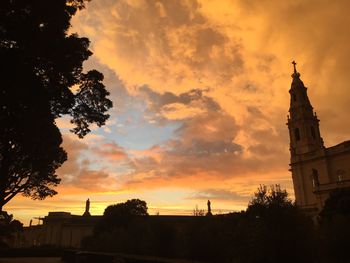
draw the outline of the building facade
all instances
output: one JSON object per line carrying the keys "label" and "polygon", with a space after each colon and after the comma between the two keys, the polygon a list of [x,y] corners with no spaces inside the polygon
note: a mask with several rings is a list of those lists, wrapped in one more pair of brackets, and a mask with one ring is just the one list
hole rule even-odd
{"label": "building facade", "polygon": [[23,232],[19,239],[16,242],[18,247],[26,247],[47,246],[56,247],[77,248],[81,247],[81,241],[86,237],[92,235],[94,227],[102,216],[92,216],[89,211],[90,205],[89,198],[86,202],[85,212],[82,216],[78,215],[73,215],[68,212],[49,212],[48,215],[42,218],[43,223],[38,225],[32,225],[25,227]]}
{"label": "building facade", "polygon": [[306,87],[300,78],[300,74],[296,69],[296,63],[293,61],[294,70],[292,77],[292,83],[289,91],[290,95],[290,106],[287,124],[289,130],[290,140],[290,150],[291,156],[290,169],[292,176],[297,206],[298,205],[312,214],[316,214],[320,212],[330,192],[336,189],[350,187],[350,141],[346,141],[331,147],[325,147],[321,134],[319,125],[320,121],[314,111],[308,96]]}

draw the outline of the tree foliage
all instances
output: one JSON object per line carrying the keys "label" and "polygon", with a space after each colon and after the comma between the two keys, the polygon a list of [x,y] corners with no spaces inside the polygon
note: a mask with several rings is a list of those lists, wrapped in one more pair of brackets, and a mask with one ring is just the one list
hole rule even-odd
{"label": "tree foliage", "polygon": [[[314,234],[311,220],[304,215],[288,196],[287,191],[278,185],[271,185],[269,188],[263,185],[258,188],[248,206],[246,213],[249,232],[248,231],[245,245],[253,247],[255,253],[248,256],[248,262],[279,262],[280,259],[284,262],[305,262],[311,259],[310,247],[313,243]],[[291,251],[298,251],[298,253],[294,253]],[[250,253],[247,249],[246,253]]]}
{"label": "tree foliage", "polygon": [[106,112],[112,106],[112,102],[107,98],[109,94],[102,83],[103,75],[95,70],[83,72],[83,63],[92,53],[89,49],[89,39],[69,33],[71,17],[80,9],[84,8],[85,0],[57,0],[53,1],[39,0],[1,0],[0,5],[0,57],[1,61],[0,76],[1,81],[0,88],[0,209],[16,195],[20,193],[38,200],[57,193],[53,188],[61,181],[54,172],[67,158],[64,149],[60,146],[62,142],[61,134],[55,123],[56,119],[64,115],[71,115],[71,122],[76,126],[71,130],[81,138],[90,132],[89,125],[94,123],[99,126],[103,125],[109,116]]}
{"label": "tree foliage", "polygon": [[193,216],[203,216],[205,215],[205,211],[203,209],[199,209],[197,205],[196,205],[194,209],[193,210]]}
{"label": "tree foliage", "polygon": [[257,217],[262,216],[266,213],[270,213],[274,211],[282,211],[282,209],[291,209],[295,208],[294,204],[288,196],[287,191],[280,188],[280,185],[276,184],[277,185],[272,185],[268,188],[264,185],[260,185],[256,192],[255,191],[254,196],[248,205],[247,212],[248,214],[252,214]]}
{"label": "tree foliage", "polygon": [[138,199],[127,200],[125,203],[120,203],[113,205],[108,206],[105,210],[103,216],[102,220],[100,221],[96,227],[96,232],[110,231],[114,228],[122,227],[129,223],[131,219],[140,216],[147,216],[148,214],[147,210],[148,210],[146,202],[142,200]]}

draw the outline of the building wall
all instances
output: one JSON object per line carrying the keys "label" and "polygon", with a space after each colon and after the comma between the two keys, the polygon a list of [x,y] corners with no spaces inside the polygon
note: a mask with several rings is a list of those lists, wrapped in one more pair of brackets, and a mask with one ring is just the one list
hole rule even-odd
{"label": "building wall", "polygon": [[[23,247],[28,247],[46,245],[63,248],[80,248],[83,238],[92,235],[95,224],[100,220],[101,216],[93,216],[89,217],[69,215],[71,216],[61,216],[54,213],[49,213],[49,216],[45,217],[43,225],[27,227],[24,230],[22,238],[23,242],[18,246]],[[187,224],[207,220],[209,217],[201,216],[177,216],[165,215],[161,216],[152,216],[135,218],[134,220],[151,220],[155,224],[170,224],[180,229]],[[35,242],[37,241],[40,236],[40,242]]]}
{"label": "building wall", "polygon": [[88,217],[71,215],[70,213],[62,212],[55,213],[50,211],[49,215],[44,218],[42,226],[40,225],[25,227],[23,232],[18,242],[18,246],[23,247],[27,247],[47,245],[55,247],[70,248],[80,248],[82,239],[92,234],[94,226],[101,216],[90,216]]}
{"label": "building wall", "polygon": [[[328,197],[330,192],[336,189],[350,186],[350,141],[347,141],[338,145],[318,151],[303,154],[296,156],[292,159],[291,168],[292,175],[296,199],[297,204],[308,209],[312,207],[317,208],[318,212],[322,209],[325,201]],[[317,170],[318,174],[318,184],[313,183],[313,169]]]}
{"label": "building wall", "polygon": [[63,226],[62,231],[62,236],[61,241],[59,244],[60,247],[72,247],[77,248],[81,247],[81,242],[83,238],[93,234],[93,225],[87,225],[83,224],[83,225],[76,224],[74,225],[67,225]]}
{"label": "building wall", "polygon": [[315,169],[319,172],[319,180],[325,182],[325,174],[327,174],[327,165],[326,160],[324,157],[323,152],[319,151],[321,152],[315,153],[315,156],[311,157],[305,155],[301,156],[297,162],[292,164],[292,172],[294,184],[296,195],[296,200],[298,205],[305,206],[313,206],[317,205],[317,201],[316,197],[313,193],[312,170]]}
{"label": "building wall", "polygon": [[15,246],[16,247],[31,247],[40,246],[44,244],[45,244],[45,234],[44,230],[43,225],[33,225],[35,226],[24,227],[23,232],[19,233],[19,235],[16,241]]}

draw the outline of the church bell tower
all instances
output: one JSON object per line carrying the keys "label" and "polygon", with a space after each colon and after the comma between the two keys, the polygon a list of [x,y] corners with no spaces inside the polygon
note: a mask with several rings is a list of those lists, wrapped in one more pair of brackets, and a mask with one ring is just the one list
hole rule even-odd
{"label": "church bell tower", "polygon": [[292,176],[296,204],[311,216],[316,216],[322,209],[330,193],[335,190],[341,188],[350,188],[350,140],[341,143],[332,147],[326,148],[320,133],[319,123],[319,119],[314,111],[307,94],[307,89],[300,78],[300,74],[296,68],[296,64],[293,60],[294,71],[292,75],[292,83],[289,91],[290,95],[290,105],[287,125],[289,130],[290,140],[290,150],[291,156],[290,169]]}
{"label": "church bell tower", "polygon": [[287,124],[289,129],[291,160],[295,159],[298,155],[319,150],[324,148],[324,143],[320,133],[319,124],[319,120],[314,112],[307,94],[307,89],[300,78],[300,73],[296,69],[296,62],[292,61],[294,71],[292,75],[292,83],[289,91],[290,95],[290,106],[288,120]]}

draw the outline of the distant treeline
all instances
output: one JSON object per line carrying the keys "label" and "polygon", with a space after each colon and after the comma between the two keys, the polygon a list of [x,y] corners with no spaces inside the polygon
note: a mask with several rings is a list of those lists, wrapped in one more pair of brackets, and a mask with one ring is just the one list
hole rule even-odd
{"label": "distant treeline", "polygon": [[189,217],[153,216],[148,216],[146,202],[136,199],[130,200],[125,203],[110,206],[106,209],[102,220],[96,225],[93,236],[83,239],[83,248],[94,251],[122,253],[188,259],[210,262],[258,263],[281,262],[350,262],[348,251],[350,232],[350,190],[345,190],[334,192],[327,201],[323,210],[318,217],[312,219],[303,212],[289,199],[286,191],[275,186],[268,189],[262,185],[255,194],[246,211],[223,215]]}

